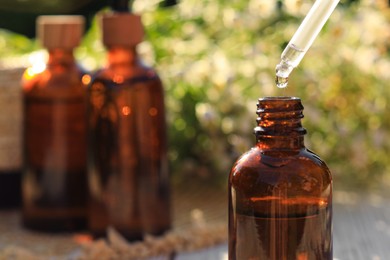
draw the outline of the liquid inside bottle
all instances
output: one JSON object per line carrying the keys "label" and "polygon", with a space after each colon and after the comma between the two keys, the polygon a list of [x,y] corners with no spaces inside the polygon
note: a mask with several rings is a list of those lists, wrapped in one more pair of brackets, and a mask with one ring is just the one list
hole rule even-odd
{"label": "liquid inside bottle", "polygon": [[110,224],[129,240],[141,240],[145,232],[159,236],[170,227],[168,177],[166,157],[165,126],[161,87],[156,74],[152,73],[142,77],[130,79],[119,84],[112,81],[103,80],[98,77],[91,86],[90,95],[91,112],[90,117],[90,149],[91,161],[90,167],[95,170],[90,172],[91,207],[90,212],[90,227],[95,236],[104,236],[107,228]]}
{"label": "liquid inside bottle", "polygon": [[[331,259],[331,252],[330,248],[323,248],[323,241],[319,238],[327,238],[327,229],[330,228],[330,211],[327,205],[321,205],[323,201],[316,201],[308,202],[305,200],[296,199],[284,200],[279,198],[280,201],[271,202],[286,208],[287,215],[283,214],[266,214],[265,216],[263,212],[255,212],[244,214],[237,213],[237,217],[236,232],[238,237],[245,237],[245,240],[239,239],[238,241],[236,254],[242,257],[236,259]],[[287,207],[295,207],[291,205],[308,208],[301,213],[287,213],[295,211]],[[275,200],[275,198],[268,198],[268,200]]]}
{"label": "liquid inside bottle", "polygon": [[233,167],[229,179],[229,259],[259,259],[264,260],[315,259],[328,260],[332,259],[332,190],[330,173],[324,162],[320,160],[318,156],[306,149],[303,142],[303,136],[306,132],[299,122],[302,116],[302,107],[298,98],[268,98],[260,99],[258,105],[258,125],[255,129],[257,143],[255,147],[240,157]]}

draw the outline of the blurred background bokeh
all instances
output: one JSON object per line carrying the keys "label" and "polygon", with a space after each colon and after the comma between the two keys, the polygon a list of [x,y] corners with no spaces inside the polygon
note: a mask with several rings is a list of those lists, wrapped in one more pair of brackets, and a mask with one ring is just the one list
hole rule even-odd
{"label": "blurred background bokeh", "polygon": [[[145,62],[157,68],[165,84],[169,131],[169,154],[173,182],[179,183],[185,180],[198,180],[225,189],[230,168],[239,155],[248,150],[256,142],[252,133],[256,122],[256,102],[259,97],[277,95],[300,96],[305,107],[305,118],[303,122],[308,131],[305,144],[327,162],[333,173],[335,188],[349,190],[363,189],[379,191],[388,189],[390,185],[390,4],[388,0],[342,0],[298,68],[293,72],[287,89],[277,89],[274,82],[274,70],[282,51],[314,2],[309,0],[182,0],[172,7],[162,9],[160,0],[134,0],[133,11],[141,14],[147,33],[146,40],[139,47]],[[29,66],[39,60],[43,62],[45,53],[33,37],[19,32],[2,29],[0,33],[0,69],[5,69]],[[96,17],[91,17],[91,22],[81,47],[77,49],[76,56],[85,67],[92,71],[100,67],[104,62],[105,50],[101,42]]]}

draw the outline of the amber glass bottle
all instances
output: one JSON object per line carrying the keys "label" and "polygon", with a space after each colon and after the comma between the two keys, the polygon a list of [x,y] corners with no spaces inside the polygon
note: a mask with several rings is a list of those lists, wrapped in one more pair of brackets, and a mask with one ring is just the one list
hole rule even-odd
{"label": "amber glass bottle", "polygon": [[258,100],[258,125],[255,129],[256,141],[256,146],[240,157],[234,165],[229,177],[229,259],[242,260],[304,260],[332,260],[332,180],[330,171],[322,160],[304,146],[304,135],[306,131],[301,124],[303,107],[299,98],[287,97],[270,97]]}
{"label": "amber glass bottle", "polygon": [[89,102],[89,144],[88,169],[90,193],[89,227],[94,236],[104,236],[107,226],[112,226],[129,240],[141,239],[145,233],[156,235],[161,234],[170,228],[169,182],[167,164],[167,147],[163,89],[161,81],[155,71],[142,65],[135,46],[143,39],[143,29],[140,17],[129,13],[110,13],[102,16],[103,36],[103,42],[108,49],[107,66],[98,72],[94,77],[88,92]]}
{"label": "amber glass bottle", "polygon": [[24,103],[24,167],[22,179],[23,203],[23,223],[25,227],[45,231],[65,231],[86,228],[86,208],[87,188],[86,155],[86,87],[82,83],[82,77],[86,75],[76,64],[72,49],[78,45],[84,28],[84,19],[79,16],[40,16],[37,21],[38,36],[43,46],[47,48],[49,54],[46,68],[41,72],[37,72],[37,68],[32,67],[26,70],[23,77]]}

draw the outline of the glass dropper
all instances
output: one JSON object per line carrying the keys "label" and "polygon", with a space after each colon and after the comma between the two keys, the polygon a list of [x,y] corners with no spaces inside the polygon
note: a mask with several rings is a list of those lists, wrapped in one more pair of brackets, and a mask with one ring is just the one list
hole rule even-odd
{"label": "glass dropper", "polygon": [[306,16],[296,32],[281,55],[281,61],[276,67],[276,83],[279,88],[285,88],[288,82],[288,78],[292,70],[299,64],[326,22],[337,5],[340,0],[317,0]]}

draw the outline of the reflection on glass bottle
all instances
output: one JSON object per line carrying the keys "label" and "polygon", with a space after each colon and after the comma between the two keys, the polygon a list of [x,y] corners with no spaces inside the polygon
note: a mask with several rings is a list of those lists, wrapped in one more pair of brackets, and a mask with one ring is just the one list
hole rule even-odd
{"label": "reflection on glass bottle", "polygon": [[89,78],[77,65],[72,51],[79,43],[83,32],[84,22],[83,18],[79,16],[40,16],[37,21],[38,36],[43,46],[47,48],[49,55],[46,67],[40,72],[33,67],[26,70],[23,77],[24,103],[24,170],[22,179],[23,201],[23,225],[29,228],[46,231],[65,231],[86,228],[87,177],[86,168],[86,87],[81,81]]}
{"label": "reflection on glass bottle", "polygon": [[331,174],[325,163],[316,155],[304,147],[304,135],[306,131],[301,124],[303,106],[299,98],[281,97],[259,99],[258,105],[258,125],[255,129],[256,141],[256,146],[239,158],[233,167],[229,177],[229,259],[245,260],[250,259],[261,259],[280,260],[287,259],[311,259],[332,260],[332,181]]}
{"label": "reflection on glass bottle", "polygon": [[[141,239],[145,233],[157,235],[161,234],[170,228],[169,183],[167,164],[167,148],[163,88],[160,80],[155,71],[142,65],[136,51],[136,45],[142,40],[143,32],[140,17],[128,13],[114,14],[103,15],[103,42],[108,48],[108,65],[95,75],[88,92],[89,104],[89,141],[88,164],[90,195],[90,210],[89,221],[90,229],[95,236],[103,236],[108,226],[112,226],[128,239],[133,240]],[[122,26],[124,24],[132,24],[129,28]]]}

